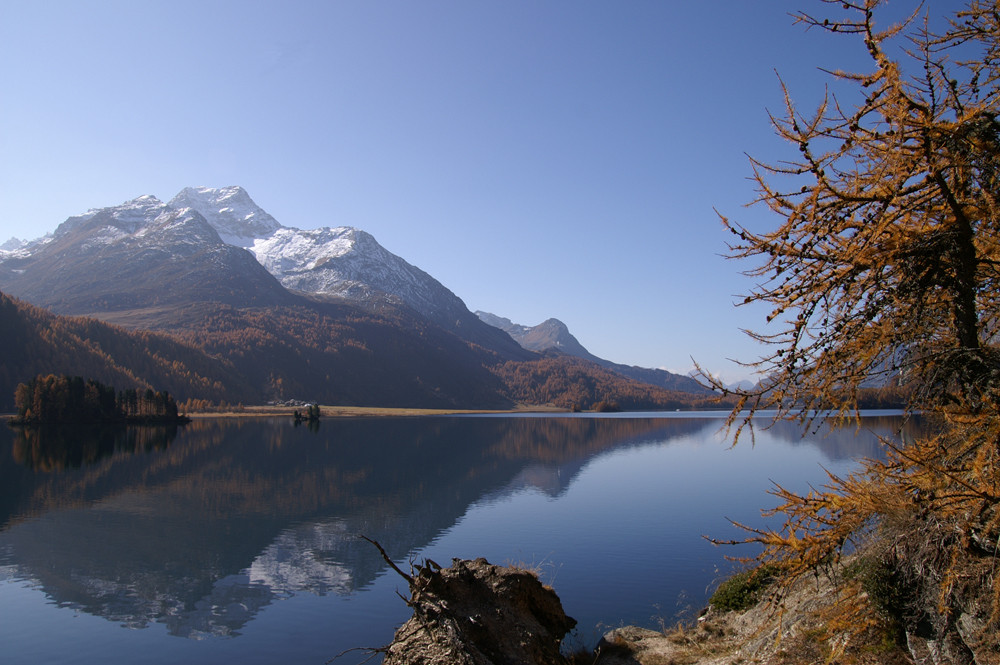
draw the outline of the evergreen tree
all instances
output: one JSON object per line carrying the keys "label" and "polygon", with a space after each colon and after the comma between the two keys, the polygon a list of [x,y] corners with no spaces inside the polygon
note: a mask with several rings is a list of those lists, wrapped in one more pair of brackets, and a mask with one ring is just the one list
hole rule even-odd
{"label": "evergreen tree", "polygon": [[15,391],[16,421],[24,423],[83,423],[116,422],[145,419],[158,420],[177,420],[179,415],[176,403],[169,393],[147,389],[140,400],[136,389],[130,388],[116,394],[115,389],[91,379],[85,380],[78,376],[40,376],[18,385]]}

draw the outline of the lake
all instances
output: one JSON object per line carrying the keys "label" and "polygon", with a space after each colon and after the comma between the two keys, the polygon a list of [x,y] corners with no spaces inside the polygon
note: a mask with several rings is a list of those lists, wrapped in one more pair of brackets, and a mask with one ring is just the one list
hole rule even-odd
{"label": "lake", "polygon": [[[718,413],[324,419],[318,427],[294,426],[291,419],[201,419],[181,428],[43,430],[27,434],[0,427],[0,659],[4,663],[292,663],[320,665],[348,649],[386,645],[410,612],[398,595],[407,585],[359,535],[377,540],[402,569],[427,557],[446,567],[454,556],[530,566],[560,594],[566,612],[579,623],[568,644],[593,646],[602,633],[624,623],[657,628],[703,608],[713,587],[734,565],[724,557],[752,555],[750,548],[716,547],[702,537],[731,538],[740,536],[728,519],[760,526],[760,511],[776,502],[767,492],[774,481],[796,491],[826,482],[826,471],[845,475],[859,458],[879,455],[878,435],[894,435],[903,420],[886,412],[867,415],[860,428],[827,429],[804,438],[798,426],[781,424],[731,448],[723,436]],[[353,650],[334,662],[361,663],[368,654]]]}

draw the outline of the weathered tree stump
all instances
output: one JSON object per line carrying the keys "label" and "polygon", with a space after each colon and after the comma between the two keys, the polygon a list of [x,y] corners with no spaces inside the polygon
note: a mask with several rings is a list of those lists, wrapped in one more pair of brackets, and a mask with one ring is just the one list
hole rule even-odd
{"label": "weathered tree stump", "polygon": [[411,598],[406,603],[413,608],[413,616],[397,630],[392,644],[387,649],[383,665],[565,665],[566,661],[559,651],[562,639],[577,623],[566,615],[555,592],[541,583],[535,574],[527,570],[493,565],[480,558],[475,560],[454,559],[451,567],[443,569],[430,561],[415,568],[415,575],[407,575],[393,566],[409,582]]}

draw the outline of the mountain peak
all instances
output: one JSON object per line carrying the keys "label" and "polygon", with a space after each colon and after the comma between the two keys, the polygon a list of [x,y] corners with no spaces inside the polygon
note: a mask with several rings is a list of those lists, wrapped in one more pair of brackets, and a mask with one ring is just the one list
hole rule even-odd
{"label": "mountain peak", "polygon": [[273,217],[257,205],[241,186],[229,186],[220,188],[200,187],[185,187],[168,204],[175,208],[191,208],[200,213],[227,243],[243,247],[251,247],[255,239],[267,237],[282,227]]}
{"label": "mountain peak", "polygon": [[510,319],[482,311],[478,311],[474,314],[484,322],[505,331],[524,348],[535,351],[544,351],[548,349],[557,349],[566,353],[591,360],[595,359],[578,341],[570,332],[566,324],[555,318],[550,318],[535,326],[526,326],[512,322]]}
{"label": "mountain peak", "polygon": [[54,234],[57,238],[78,229],[89,228],[92,223],[116,228],[126,233],[131,233],[166,210],[167,206],[154,195],[143,195],[115,206],[91,209],[81,215],[70,217],[58,226]]}
{"label": "mountain peak", "polygon": [[555,318],[549,318],[544,321],[536,327],[542,327],[551,329],[556,331],[563,332],[568,332],[568,328],[565,323]]}
{"label": "mountain peak", "polygon": [[483,322],[505,331],[523,348],[539,352],[554,350],[594,362],[623,376],[671,390],[700,394],[708,394],[712,392],[693,378],[679,375],[663,370],[627,366],[594,356],[570,333],[566,324],[556,318],[550,318],[535,326],[530,327],[514,323],[509,319],[482,311],[474,312]]}
{"label": "mountain peak", "polygon": [[158,198],[154,195],[146,194],[127,201],[119,205],[106,208],[89,210],[87,214],[105,211],[110,211],[113,216],[117,219],[129,218],[135,216],[145,216],[151,210],[164,208],[165,204]]}
{"label": "mountain peak", "polygon": [[162,202],[154,195],[146,194],[126,202],[123,206],[136,206],[138,207],[152,205],[162,205]]}
{"label": "mountain peak", "polygon": [[14,251],[19,249],[25,246],[27,242],[16,237],[11,237],[10,239],[0,245],[0,251]]}

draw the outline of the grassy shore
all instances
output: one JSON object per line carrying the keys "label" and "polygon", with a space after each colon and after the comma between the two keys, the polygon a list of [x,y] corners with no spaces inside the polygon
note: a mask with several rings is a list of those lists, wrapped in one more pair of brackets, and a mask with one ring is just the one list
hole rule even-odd
{"label": "grassy shore", "polygon": [[[321,417],[376,417],[426,416],[445,415],[496,413],[500,414],[537,413],[567,413],[566,409],[542,406],[522,406],[506,410],[477,410],[374,407],[348,406],[321,406]],[[303,407],[289,406],[250,406],[223,411],[195,412],[185,414],[192,418],[243,417],[259,417],[292,416],[295,411],[302,411]]]}

